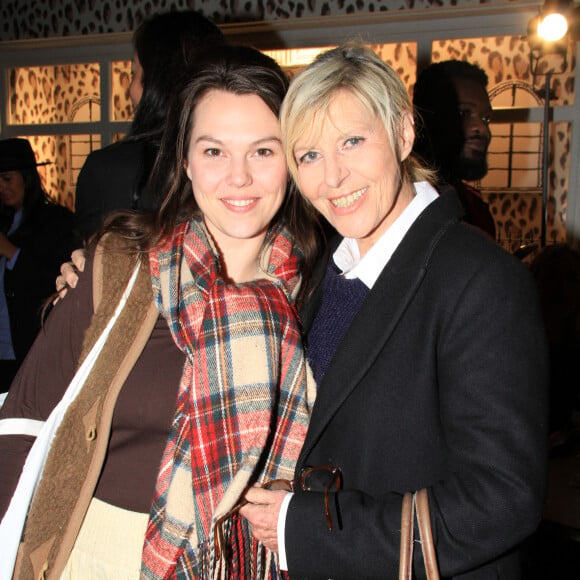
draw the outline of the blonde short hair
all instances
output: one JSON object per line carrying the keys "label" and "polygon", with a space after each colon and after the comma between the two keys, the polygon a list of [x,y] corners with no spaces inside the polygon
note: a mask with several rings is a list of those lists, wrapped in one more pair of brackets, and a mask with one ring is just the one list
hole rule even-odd
{"label": "blonde short hair", "polygon": [[[404,85],[394,70],[382,61],[370,48],[358,43],[349,43],[319,55],[316,60],[297,75],[293,80],[283,103],[280,115],[282,134],[289,170],[296,181],[297,175],[297,161],[294,155],[294,147],[301,136],[313,131],[315,135],[320,133],[330,104],[337,91],[346,90],[355,96],[365,108],[382,121],[387,132],[392,150],[399,160],[398,138],[405,112],[413,113],[413,105]],[[400,165],[401,178],[413,181],[433,181],[432,172],[421,166],[412,153]]]}

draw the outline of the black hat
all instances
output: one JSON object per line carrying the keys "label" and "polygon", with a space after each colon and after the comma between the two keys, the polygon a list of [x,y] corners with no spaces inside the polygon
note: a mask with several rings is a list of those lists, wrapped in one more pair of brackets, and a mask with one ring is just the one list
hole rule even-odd
{"label": "black hat", "polygon": [[30,169],[40,165],[45,165],[51,162],[45,162],[37,163],[35,155],[28,140],[19,138],[11,138],[9,139],[0,140],[0,172],[16,170]]}

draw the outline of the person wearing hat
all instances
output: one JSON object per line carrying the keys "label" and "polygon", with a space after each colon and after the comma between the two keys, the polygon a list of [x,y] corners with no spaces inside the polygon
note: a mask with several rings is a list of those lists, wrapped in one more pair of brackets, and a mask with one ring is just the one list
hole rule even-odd
{"label": "person wearing hat", "polygon": [[0,140],[0,289],[0,392],[6,392],[19,367],[40,329],[42,308],[45,301],[54,291],[54,277],[58,274],[60,264],[68,258],[72,249],[78,244],[73,235],[74,219],[71,211],[51,201],[42,186],[37,167],[49,162],[37,163],[34,153],[28,140],[17,138]]}

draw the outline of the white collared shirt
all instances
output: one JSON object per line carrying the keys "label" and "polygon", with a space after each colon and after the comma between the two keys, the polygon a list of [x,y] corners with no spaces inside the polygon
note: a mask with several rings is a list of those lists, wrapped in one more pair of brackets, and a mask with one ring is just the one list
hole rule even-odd
{"label": "white collared shirt", "polygon": [[350,238],[344,238],[333,255],[333,260],[347,279],[360,279],[370,290],[387,264],[400,243],[414,222],[427,206],[439,196],[438,192],[427,182],[419,182],[414,184],[416,195],[395,221],[382,235],[361,259],[356,239]]}
{"label": "white collared shirt", "polygon": [[[413,185],[416,195],[400,215],[361,259],[356,239],[350,238],[344,238],[333,255],[334,262],[341,270],[347,279],[359,278],[370,290],[402,240],[420,214],[439,196],[438,192],[427,182],[418,182]],[[285,546],[285,524],[287,512],[293,494],[289,493],[285,496],[280,509],[277,528],[279,562],[281,570],[288,570]]]}

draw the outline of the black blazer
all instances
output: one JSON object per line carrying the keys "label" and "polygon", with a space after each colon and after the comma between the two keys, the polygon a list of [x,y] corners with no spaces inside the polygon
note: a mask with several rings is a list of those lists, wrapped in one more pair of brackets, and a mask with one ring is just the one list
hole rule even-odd
{"label": "black blazer", "polygon": [[50,203],[40,202],[33,208],[26,221],[8,238],[21,250],[13,270],[6,268],[4,278],[4,288],[9,314],[13,346],[18,364],[22,362],[34,340],[41,326],[41,312],[45,302],[55,291],[55,280],[59,273],[61,264],[69,260],[71,252],[78,244],[73,235],[74,216],[70,211],[62,206]]}
{"label": "black blazer", "polygon": [[87,158],[78,176],[75,197],[75,227],[80,237],[86,239],[100,227],[107,216],[115,210],[126,209],[134,209],[141,210],[154,209],[154,204],[150,199],[146,191],[147,180],[156,150],[154,146],[147,144],[144,139],[134,141],[122,141],[92,152]]}
{"label": "black blazer", "polygon": [[[327,530],[322,493],[297,493],[290,503],[284,531],[290,578],[353,579],[396,578],[399,558],[401,497],[405,491],[428,487],[436,551],[442,576],[469,579],[510,579],[519,577],[517,556],[511,550],[535,529],[540,519],[545,489],[546,468],[548,356],[535,285],[525,267],[475,229],[459,221],[461,211],[455,194],[446,193],[433,202],[413,224],[377,281],[336,352],[319,389],[308,433],[296,469],[328,463],[342,468],[344,489],[331,501],[335,531]],[[422,571],[420,550],[415,550],[415,568]]]}

